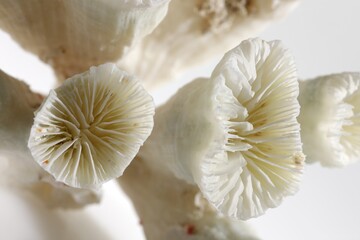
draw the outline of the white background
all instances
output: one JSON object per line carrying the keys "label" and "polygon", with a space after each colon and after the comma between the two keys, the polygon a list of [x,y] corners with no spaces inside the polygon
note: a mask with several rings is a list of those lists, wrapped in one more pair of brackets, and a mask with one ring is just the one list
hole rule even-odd
{"label": "white background", "polygon": [[[263,216],[249,221],[258,232],[262,239],[279,240],[337,240],[341,239],[350,240],[360,240],[360,163],[341,169],[328,169],[315,165],[311,165],[306,168],[301,188],[297,195],[287,198],[281,206],[268,212]],[[311,78],[319,75],[347,71],[360,71],[360,33],[360,1],[354,0],[337,1],[333,0],[304,0],[302,4],[284,21],[272,25],[260,36],[266,40],[279,39],[291,50],[296,59],[300,78]],[[129,202],[125,196],[118,191],[115,183],[109,183],[104,186],[104,198],[101,205],[87,207],[87,216],[80,212],[66,212],[61,214],[71,226],[79,226],[82,230],[82,235],[89,239],[124,239],[139,240],[143,239],[139,225]],[[54,83],[51,69],[43,64],[35,57],[22,51],[5,33],[0,32],[0,68],[10,74],[14,76],[29,82],[33,89],[45,93]],[[196,74],[207,75],[211,72],[211,67],[199,70]],[[20,225],[18,231],[22,231]]]}

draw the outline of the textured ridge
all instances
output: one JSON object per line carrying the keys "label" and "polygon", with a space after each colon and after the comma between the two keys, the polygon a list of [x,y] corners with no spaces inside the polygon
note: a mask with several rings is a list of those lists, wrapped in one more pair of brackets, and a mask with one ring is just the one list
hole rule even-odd
{"label": "textured ridge", "polygon": [[53,175],[57,180],[74,187],[86,188],[99,185],[113,178],[120,176],[128,165],[152,130],[154,109],[152,99],[135,79],[118,69],[115,65],[107,64],[97,67],[92,67],[89,72],[77,75],[68,80],[59,88],[51,92],[36,115],[29,142],[29,147],[35,160],[47,171]]}
{"label": "textured ridge", "polygon": [[[284,196],[294,194],[297,190],[302,171],[304,158],[302,151],[300,137],[300,128],[296,118],[299,113],[299,103],[297,102],[298,86],[293,58],[282,46],[277,40],[269,43],[256,39],[252,39],[243,42],[236,48],[227,53],[214,71],[211,78],[218,81],[224,81],[231,90],[236,101],[233,105],[237,111],[236,117],[219,113],[219,120],[223,122],[223,127],[227,132],[227,140],[223,147],[223,152],[208,155],[202,166],[202,175],[199,185],[206,198],[225,214],[236,218],[245,219],[258,216],[264,213],[266,209],[278,206]],[[223,105],[226,101],[219,99]]]}

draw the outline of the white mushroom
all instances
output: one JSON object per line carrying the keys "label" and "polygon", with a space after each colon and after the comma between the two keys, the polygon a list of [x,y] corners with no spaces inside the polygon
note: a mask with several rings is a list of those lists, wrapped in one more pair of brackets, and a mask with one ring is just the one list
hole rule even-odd
{"label": "white mushroom", "polygon": [[285,16],[301,1],[299,0],[271,0],[267,1],[257,0],[171,0],[168,13],[165,18],[154,31],[130,52],[127,58],[123,58],[120,64],[127,71],[134,74],[144,80],[146,88],[150,89],[164,83],[168,84],[174,80],[187,70],[205,63],[212,59],[221,57],[223,53],[236,46],[239,42],[248,38],[257,36],[267,25],[275,20]]}
{"label": "white mushroom", "polygon": [[301,112],[299,117],[299,121],[301,125],[301,135],[304,146],[304,152],[307,156],[307,162],[320,162],[323,166],[334,167],[341,167],[356,162],[360,159],[360,73],[340,73],[316,78],[304,81],[300,81],[300,91],[299,100],[301,107]]}
{"label": "white mushroom", "polygon": [[33,112],[39,107],[43,100],[42,96],[31,91],[29,87],[24,83],[0,71],[0,111],[2,114],[0,116],[0,186],[16,189],[26,190],[26,192],[30,192],[45,203],[49,207],[76,208],[81,207],[89,203],[94,203],[100,201],[100,192],[89,190],[77,189],[71,188],[63,184],[58,183],[39,166],[33,159],[27,146],[27,142],[33,121]]}
{"label": "white mushroom", "polygon": [[123,56],[127,50],[154,29],[166,14],[169,0],[109,0],[105,1],[99,0],[73,0],[69,1],[29,0],[1,0],[0,5],[0,28],[6,31],[25,49],[39,56],[43,61],[52,65],[59,78],[63,80],[77,73],[85,71],[94,65],[98,65],[110,61],[114,62]]}
{"label": "white mushroom", "polygon": [[29,147],[34,158],[41,167],[54,176],[56,180],[77,188],[95,188],[105,182],[120,176],[137,153],[139,148],[150,134],[153,126],[154,105],[151,97],[135,78],[120,70],[113,64],[105,64],[98,67],[93,67],[87,72],[76,75],[69,79],[60,87],[52,91],[37,112],[29,140]]}
{"label": "white mushroom", "polygon": [[243,219],[259,216],[269,208],[278,206],[284,197],[293,194],[297,191],[303,166],[302,145],[300,139],[300,128],[296,118],[299,114],[298,87],[294,59],[279,41],[266,42],[258,39],[251,39],[242,42],[239,46],[228,52],[216,67],[210,79],[197,79],[183,88],[163,106],[158,109],[155,118],[154,132],[139,153],[139,157],[153,161],[146,161],[153,168],[161,170],[165,164],[179,177],[190,183],[196,183],[207,200],[227,216]]}

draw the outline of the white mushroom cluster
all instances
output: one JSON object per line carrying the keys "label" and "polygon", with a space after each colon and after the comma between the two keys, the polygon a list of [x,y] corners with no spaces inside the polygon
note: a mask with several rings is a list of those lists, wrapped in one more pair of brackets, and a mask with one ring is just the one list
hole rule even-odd
{"label": "white mushroom cluster", "polygon": [[348,73],[342,73],[329,75],[307,80],[300,81],[300,94],[299,99],[301,106],[301,113],[298,120],[301,124],[301,134],[304,145],[304,151],[307,156],[307,162],[320,162],[322,165],[330,167],[341,167],[359,161],[360,157],[360,108],[359,104],[360,100],[360,73]]}
{"label": "white mushroom cluster", "polygon": [[227,216],[243,219],[259,216],[269,208],[278,206],[283,198],[296,192],[302,172],[304,158],[300,136],[300,126],[296,119],[299,113],[297,76],[293,58],[279,41],[267,42],[257,39],[251,39],[242,42],[239,46],[229,51],[215,68],[210,79],[197,79],[184,87],[163,106],[158,109],[155,119],[154,132],[141,150],[139,157],[155,159],[148,164],[156,160],[162,161],[180,178],[197,185],[209,202]]}
{"label": "white mushroom cluster", "polygon": [[154,105],[151,97],[135,78],[120,70],[113,64],[105,64],[97,67],[93,67],[87,72],[74,76],[66,81],[61,87],[51,91],[36,114],[29,140],[29,148],[35,160],[47,171],[59,181],[73,187],[84,188],[96,187],[109,180],[120,176],[137,153],[139,148],[150,134],[153,126]]}

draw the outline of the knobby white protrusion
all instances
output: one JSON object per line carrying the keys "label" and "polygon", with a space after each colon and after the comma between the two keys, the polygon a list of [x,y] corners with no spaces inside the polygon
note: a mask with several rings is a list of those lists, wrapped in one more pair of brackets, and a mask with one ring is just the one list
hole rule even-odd
{"label": "knobby white protrusion", "polygon": [[272,0],[268,1],[248,0],[171,0],[169,7],[169,12],[152,34],[147,37],[129,53],[128,58],[123,58],[120,64],[125,70],[138,76],[145,81],[145,86],[149,89],[160,86],[162,84],[169,84],[175,80],[185,72],[190,69],[201,65],[213,59],[220,58],[222,54],[237,45],[239,42],[248,38],[257,36],[268,24],[288,14],[301,0]]}
{"label": "knobby white protrusion", "polygon": [[301,125],[301,134],[304,146],[304,152],[307,156],[307,162],[320,162],[323,166],[334,167],[341,167],[356,162],[360,159],[360,73],[341,73],[314,78],[310,80],[300,81],[300,91],[299,100],[301,107],[301,113],[299,117],[299,121]]}
{"label": "knobby white protrusion", "polygon": [[62,86],[52,91],[42,105],[36,115],[29,139],[29,147],[34,158],[41,166],[59,181],[74,187],[83,188],[89,188],[96,187],[107,181],[120,176],[137,153],[140,147],[149,135],[153,126],[154,105],[151,96],[143,89],[138,80],[117,68],[115,64],[105,64],[98,67],[93,67],[87,72],[74,76],[66,81]]}
{"label": "knobby white protrusion", "polygon": [[169,0],[109,0],[105,1],[99,0],[79,0],[63,1],[31,0],[27,1],[19,0],[2,0],[0,4],[0,27],[7,32],[25,49],[39,56],[41,60],[52,66],[61,81],[78,73],[84,72],[92,66],[101,64],[105,62],[114,62],[123,57],[127,50],[137,43],[145,36],[152,32],[166,14]]}
{"label": "knobby white protrusion", "polygon": [[164,162],[155,164],[148,160],[151,167],[161,170],[165,164],[180,178],[190,183],[196,183],[207,200],[224,214],[235,218],[246,219],[262,215],[268,208],[277,207],[285,196],[294,194],[297,190],[302,172],[304,159],[300,137],[300,128],[296,118],[299,114],[298,87],[294,59],[279,41],[267,42],[257,39],[251,39],[243,42],[237,47],[227,53],[214,70],[210,79],[197,79],[183,88],[163,106],[158,109],[156,114],[154,132],[138,156],[145,158],[157,159]]}
{"label": "knobby white protrusion", "polygon": [[39,94],[32,92],[26,84],[0,71],[0,111],[2,114],[0,116],[0,185],[5,188],[17,189],[19,191],[24,191],[37,197],[48,207],[74,208],[78,208],[90,203],[100,202],[100,192],[89,190],[79,189],[75,189],[57,182],[34,161],[27,146],[27,142],[33,121],[34,112],[41,104],[44,98]]}

